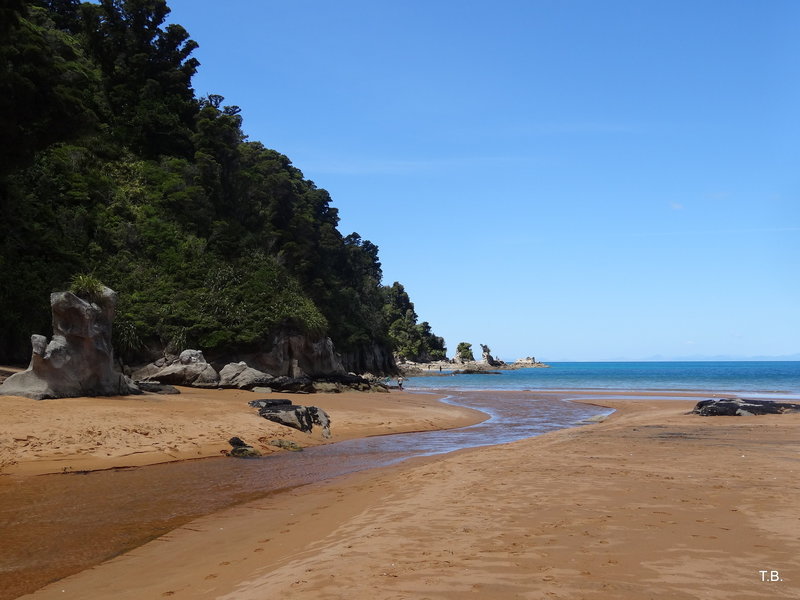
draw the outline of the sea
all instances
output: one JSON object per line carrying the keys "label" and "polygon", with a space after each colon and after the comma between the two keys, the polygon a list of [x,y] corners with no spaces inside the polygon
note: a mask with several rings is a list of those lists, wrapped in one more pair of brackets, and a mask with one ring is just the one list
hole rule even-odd
{"label": "sea", "polygon": [[547,368],[528,368],[499,371],[495,374],[456,375],[444,370],[440,375],[437,369],[431,376],[419,376],[408,379],[405,385],[406,389],[497,390],[623,390],[708,391],[725,392],[752,397],[800,397],[800,361],[689,361],[683,362],[554,362]]}

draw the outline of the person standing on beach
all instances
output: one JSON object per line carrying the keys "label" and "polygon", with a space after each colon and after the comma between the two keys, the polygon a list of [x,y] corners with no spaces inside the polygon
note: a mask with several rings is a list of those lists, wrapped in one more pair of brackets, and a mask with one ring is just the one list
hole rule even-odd
{"label": "person standing on beach", "polygon": [[402,390],[403,388],[403,377],[401,376],[397,378],[398,384],[398,388]]}

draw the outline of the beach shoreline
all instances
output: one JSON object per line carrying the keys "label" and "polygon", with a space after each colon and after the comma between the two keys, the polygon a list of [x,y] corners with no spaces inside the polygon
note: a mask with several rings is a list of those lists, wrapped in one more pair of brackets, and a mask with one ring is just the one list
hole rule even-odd
{"label": "beach shoreline", "polygon": [[[263,394],[231,389],[205,389],[179,387],[180,394],[34,400],[16,396],[0,396],[4,414],[0,429],[0,475],[35,475],[134,467],[219,456],[230,449],[229,438],[238,436],[266,455],[285,451],[270,444],[273,439],[289,440],[305,447],[376,435],[455,428],[480,422],[488,416],[473,410],[440,403],[436,394],[414,394],[406,392],[376,393],[354,392],[305,394],[301,395],[276,393]],[[288,398],[295,403],[319,406],[332,417],[331,438],[327,440],[317,428],[308,434],[265,420],[248,404],[249,400]]]}
{"label": "beach shoreline", "polygon": [[[675,399],[626,399],[622,393],[588,394],[605,396],[597,403],[616,411],[601,423],[558,431],[512,443],[414,459],[283,492],[209,515],[121,556],[40,589],[27,598],[221,598],[254,599],[281,595],[294,598],[589,598],[796,598],[800,577],[792,557],[800,550],[800,526],[794,510],[800,415],[705,418],[687,414],[702,392]],[[780,573],[781,581],[762,581],[760,571]]]}

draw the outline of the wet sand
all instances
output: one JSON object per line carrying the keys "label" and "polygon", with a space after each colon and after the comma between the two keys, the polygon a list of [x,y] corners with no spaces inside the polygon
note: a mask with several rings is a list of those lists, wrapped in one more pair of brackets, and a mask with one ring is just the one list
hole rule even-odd
{"label": "wet sand", "polygon": [[564,598],[681,599],[796,598],[800,593],[800,518],[795,507],[800,496],[800,415],[705,418],[686,414],[696,400],[625,400],[608,393],[599,403],[619,411],[604,422],[499,446],[462,451],[440,457],[424,458],[291,490],[204,517],[128,553],[39,590],[30,598],[201,598],[260,599],[269,597],[306,598]]}
{"label": "wet sand", "polygon": [[[290,395],[182,388],[182,394],[102,398],[77,398],[39,401],[9,396],[0,397],[3,415],[0,425],[0,579],[0,600],[13,598],[129,550],[196,518],[266,494],[270,490],[300,485],[349,470],[334,458],[318,460],[309,471],[296,472],[298,461],[290,461],[289,472],[261,474],[258,464],[221,457],[231,436],[238,435],[267,454],[280,454],[282,459],[303,458],[270,445],[270,440],[285,439],[309,447],[384,434],[454,428],[477,423],[487,418],[483,412],[442,404],[434,394],[344,392],[340,394]],[[248,399],[281,397],[324,408],[332,417],[332,437],[326,440],[316,428],[310,435],[264,420],[247,403]],[[366,458],[364,469],[381,457]],[[153,465],[139,470],[123,468]],[[86,471],[101,471],[85,477]]]}
{"label": "wet sand", "polygon": [[[410,431],[423,431],[464,426],[487,418],[483,413],[440,404],[436,395],[400,392],[384,393],[347,392],[335,394],[260,394],[238,390],[180,388],[180,395],[156,395],[98,398],[68,398],[38,401],[15,396],[0,396],[3,417],[0,421],[0,474],[31,475],[147,465],[173,461],[217,456],[231,448],[227,441],[233,436],[238,436],[265,454],[281,451],[269,443],[275,439],[291,440],[305,447],[360,437]],[[318,405],[332,416],[332,438],[326,441],[317,427],[310,435],[264,420],[246,402],[263,398],[287,398],[298,404]]]}

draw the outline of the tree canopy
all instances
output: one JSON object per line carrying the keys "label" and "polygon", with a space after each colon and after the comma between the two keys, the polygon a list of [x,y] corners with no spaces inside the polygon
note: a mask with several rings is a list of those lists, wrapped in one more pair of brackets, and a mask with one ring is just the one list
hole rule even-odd
{"label": "tree canopy", "polygon": [[0,154],[0,277],[0,359],[20,361],[29,357],[29,334],[49,329],[49,292],[66,288],[78,273],[95,277],[119,292],[115,342],[124,359],[133,360],[157,350],[200,347],[211,354],[261,347],[281,328],[332,338],[338,349],[351,353],[374,343],[411,358],[444,356],[444,344],[417,316],[402,285],[383,286],[377,246],[356,233],[342,235],[330,195],[305,177],[285,155],[245,136],[240,108],[225,104],[221,94],[197,98],[190,82],[200,63],[191,56],[197,45],[181,25],[164,25],[169,9],[165,0],[104,0],[86,4],[73,0],[9,0],[0,10],[0,126],[3,142]]}
{"label": "tree canopy", "polygon": [[457,346],[456,352],[456,356],[463,361],[475,361],[472,349],[472,344],[465,342],[460,342]]}

